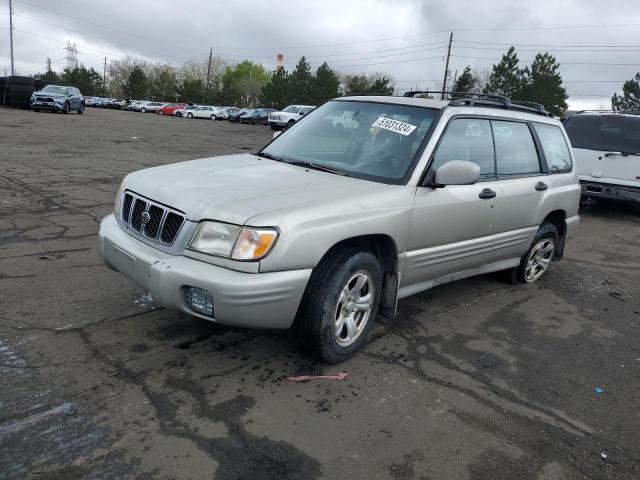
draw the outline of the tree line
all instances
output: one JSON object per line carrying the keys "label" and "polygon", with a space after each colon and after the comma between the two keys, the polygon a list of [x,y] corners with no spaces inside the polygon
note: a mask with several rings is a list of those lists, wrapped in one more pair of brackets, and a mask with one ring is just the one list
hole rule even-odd
{"label": "tree line", "polygon": [[[66,68],[60,73],[51,71],[35,76],[56,83],[70,84],[78,87],[86,95],[175,102],[234,105],[242,107],[262,106],[280,109],[290,104],[318,105],[338,96],[360,93],[390,95],[394,93],[393,77],[380,73],[341,74],[333,69],[325,62],[314,70],[303,55],[291,71],[281,68],[269,72],[263,65],[247,60],[231,65],[216,56],[210,62],[188,62],[179,66],[150,62],[129,56],[110,62],[106,83],[96,70],[81,65],[73,69]],[[568,96],[559,70],[560,66],[555,57],[547,52],[538,52],[530,66],[521,64],[515,49],[511,47],[497,64],[486,70],[473,69],[468,65],[455,81],[452,89],[457,92],[472,92],[493,93],[507,96],[514,100],[542,103],[548,111],[560,117],[566,109]],[[640,72],[624,84],[622,94],[614,94],[611,100],[613,110],[640,110]]]}

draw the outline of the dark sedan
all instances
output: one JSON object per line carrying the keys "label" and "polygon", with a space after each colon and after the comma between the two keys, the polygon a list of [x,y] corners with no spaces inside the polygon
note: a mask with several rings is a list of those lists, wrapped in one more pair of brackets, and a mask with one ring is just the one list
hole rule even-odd
{"label": "dark sedan", "polygon": [[240,116],[239,121],[240,123],[257,124],[267,124],[270,112],[271,114],[277,110],[273,109],[254,109]]}

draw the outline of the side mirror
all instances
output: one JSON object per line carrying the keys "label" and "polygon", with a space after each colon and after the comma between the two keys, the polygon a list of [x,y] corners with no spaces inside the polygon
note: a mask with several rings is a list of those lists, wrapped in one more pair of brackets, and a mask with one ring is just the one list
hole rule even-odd
{"label": "side mirror", "polygon": [[480,168],[477,164],[467,161],[455,160],[446,163],[437,169],[435,173],[435,183],[439,185],[467,185],[476,183],[480,177]]}
{"label": "side mirror", "polygon": [[275,131],[272,138],[274,139],[278,137],[282,132],[283,131]]}

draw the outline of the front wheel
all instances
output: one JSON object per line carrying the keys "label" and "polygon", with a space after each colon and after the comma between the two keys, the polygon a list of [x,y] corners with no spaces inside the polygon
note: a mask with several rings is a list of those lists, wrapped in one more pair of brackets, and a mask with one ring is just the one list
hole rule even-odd
{"label": "front wheel", "polygon": [[85,109],[85,105],[82,103],[81,102],[77,111],[78,114],[83,114]]}
{"label": "front wheel", "polygon": [[308,285],[295,321],[294,327],[309,346],[314,349],[327,363],[340,363],[354,354],[365,342],[374,322],[378,307],[382,285],[382,273],[378,260],[371,252],[349,248],[341,248],[329,254],[316,269]]}
{"label": "front wheel", "polygon": [[187,118],[191,119],[193,118],[193,114],[192,113],[188,113],[187,116]]}
{"label": "front wheel", "polygon": [[69,102],[65,102],[63,108],[63,113],[68,114],[70,111],[70,106]]}
{"label": "front wheel", "polygon": [[529,249],[521,259],[520,265],[511,269],[506,271],[507,279],[512,283],[532,283],[538,280],[547,270],[558,248],[559,235],[556,226],[550,223],[545,222],[539,228]]}

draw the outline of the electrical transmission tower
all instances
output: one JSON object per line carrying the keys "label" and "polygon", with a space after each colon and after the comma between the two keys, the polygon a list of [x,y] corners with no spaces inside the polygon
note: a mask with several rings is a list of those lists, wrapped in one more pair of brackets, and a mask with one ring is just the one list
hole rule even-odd
{"label": "electrical transmission tower", "polygon": [[67,64],[67,68],[72,70],[78,68],[78,51],[75,43],[73,44],[67,41],[67,45],[65,49],[67,52],[66,58]]}
{"label": "electrical transmission tower", "polygon": [[46,59],[46,70],[47,72],[51,71],[51,59],[52,58],[48,57]]}

